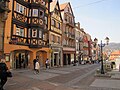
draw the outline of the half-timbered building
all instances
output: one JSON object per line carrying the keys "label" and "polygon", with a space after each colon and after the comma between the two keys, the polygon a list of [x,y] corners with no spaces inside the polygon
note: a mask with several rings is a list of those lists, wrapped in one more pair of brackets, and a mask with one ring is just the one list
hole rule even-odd
{"label": "half-timbered building", "polygon": [[8,62],[11,68],[27,68],[32,66],[33,64],[33,59],[37,58],[42,66],[44,66],[44,63],[47,57],[49,57],[49,54],[46,52],[49,51],[48,46],[48,12],[49,12],[48,8],[49,4],[48,5],[48,0],[10,0],[10,6],[11,12],[6,23],[5,30],[4,47],[4,51],[6,59]]}

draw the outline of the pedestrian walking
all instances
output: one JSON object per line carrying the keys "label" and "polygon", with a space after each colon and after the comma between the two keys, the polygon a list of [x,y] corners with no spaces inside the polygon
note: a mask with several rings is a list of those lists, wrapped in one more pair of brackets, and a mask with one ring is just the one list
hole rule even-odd
{"label": "pedestrian walking", "polygon": [[33,62],[34,69],[35,71],[35,66],[37,59],[34,59]]}
{"label": "pedestrian walking", "polygon": [[35,73],[38,74],[40,69],[40,65],[38,61],[39,60],[36,60],[35,67]]}
{"label": "pedestrian walking", "polygon": [[49,65],[49,61],[47,57],[45,64],[46,65],[46,69],[47,69]]}
{"label": "pedestrian walking", "polygon": [[1,59],[0,66],[0,80],[1,78],[0,86],[0,90],[4,90],[3,87],[7,81],[7,74],[8,68],[5,62],[5,59]]}

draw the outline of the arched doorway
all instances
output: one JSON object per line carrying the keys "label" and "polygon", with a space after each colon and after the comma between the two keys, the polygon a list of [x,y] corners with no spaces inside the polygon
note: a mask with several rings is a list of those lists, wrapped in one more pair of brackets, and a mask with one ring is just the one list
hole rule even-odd
{"label": "arched doorway", "polygon": [[19,69],[24,68],[28,68],[30,60],[30,51],[26,50],[15,50],[11,52],[10,55],[10,64],[12,65],[10,65],[12,69]]}

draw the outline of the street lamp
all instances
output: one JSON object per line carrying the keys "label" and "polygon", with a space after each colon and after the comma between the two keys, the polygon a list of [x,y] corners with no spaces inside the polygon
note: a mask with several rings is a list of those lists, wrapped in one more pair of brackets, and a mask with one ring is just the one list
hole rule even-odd
{"label": "street lamp", "polygon": [[100,51],[101,57],[101,74],[105,74],[103,64],[103,47],[106,45],[108,45],[109,41],[109,38],[107,37],[104,39],[106,40],[106,44],[104,43],[103,43],[101,39],[101,43],[97,45],[101,48],[100,49],[101,53]]}

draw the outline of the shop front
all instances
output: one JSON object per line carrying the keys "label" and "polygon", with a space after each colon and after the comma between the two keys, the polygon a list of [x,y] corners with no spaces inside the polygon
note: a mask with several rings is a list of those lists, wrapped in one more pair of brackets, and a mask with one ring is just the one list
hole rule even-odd
{"label": "shop front", "polygon": [[51,63],[51,67],[54,67],[63,66],[62,57],[62,48],[60,47],[51,46],[51,51],[52,49],[51,54],[51,61],[50,59]]}
{"label": "shop front", "polygon": [[76,61],[76,54],[75,50],[67,51],[70,50],[70,49],[65,50],[64,48],[63,55],[63,65],[69,65],[75,62],[73,61]]}
{"label": "shop front", "polygon": [[15,69],[28,68],[29,68],[30,62],[29,64],[30,60],[30,51],[24,50],[14,50],[16,51],[12,51],[10,54],[10,58],[11,62],[10,60],[11,64],[11,68]]}

